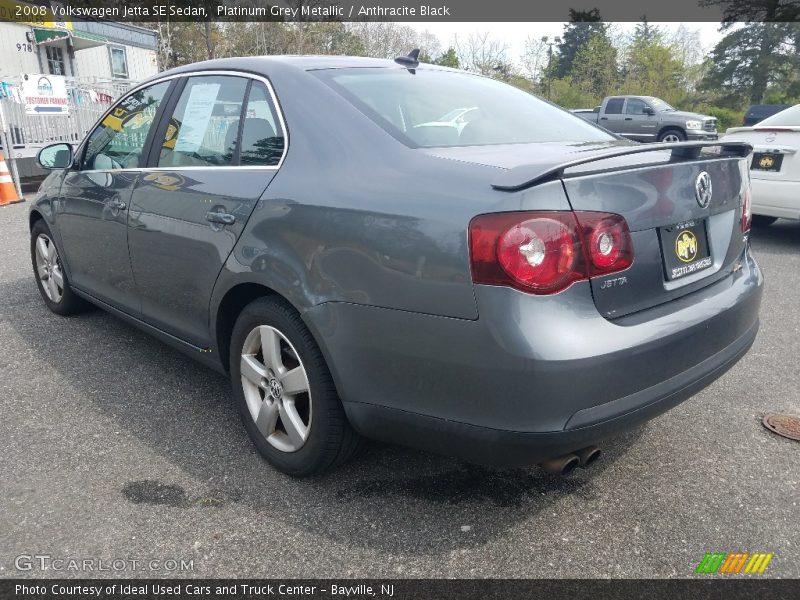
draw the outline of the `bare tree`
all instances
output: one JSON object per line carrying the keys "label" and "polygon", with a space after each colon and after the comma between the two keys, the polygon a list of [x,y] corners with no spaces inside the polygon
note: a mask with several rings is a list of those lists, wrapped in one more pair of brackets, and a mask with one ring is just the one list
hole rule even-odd
{"label": "bare tree", "polygon": [[523,53],[521,56],[521,64],[527,77],[534,83],[538,82],[542,77],[547,67],[548,49],[546,42],[539,38],[528,36],[525,42]]}
{"label": "bare tree", "polygon": [[455,41],[456,50],[462,68],[488,76],[496,75],[497,69],[510,63],[507,56],[508,48],[507,43],[491,38],[489,32],[473,32],[462,43],[457,37]]}

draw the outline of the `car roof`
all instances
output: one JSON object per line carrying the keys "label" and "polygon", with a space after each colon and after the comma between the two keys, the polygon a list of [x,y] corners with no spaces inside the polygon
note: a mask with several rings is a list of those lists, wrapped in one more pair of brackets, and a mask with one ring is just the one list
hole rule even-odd
{"label": "car roof", "polygon": [[353,56],[309,55],[270,55],[272,56],[254,57],[270,62],[279,62],[289,64],[305,70],[331,69],[338,68],[404,68],[393,60]]}

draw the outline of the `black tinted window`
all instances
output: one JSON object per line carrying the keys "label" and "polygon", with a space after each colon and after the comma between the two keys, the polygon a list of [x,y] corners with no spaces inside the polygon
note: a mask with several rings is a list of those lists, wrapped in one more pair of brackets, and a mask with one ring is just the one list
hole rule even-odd
{"label": "black tinted window", "polygon": [[313,73],[322,79],[369,117],[401,141],[411,146],[434,147],[565,141],[603,141],[613,139],[606,133],[582,119],[512,86],[487,78],[469,74],[418,68],[414,74],[405,69],[381,69],[361,68],[318,71]]}
{"label": "black tinted window", "polygon": [[607,114],[622,114],[622,110],[624,101],[624,98],[612,98],[607,101],[605,112]]}

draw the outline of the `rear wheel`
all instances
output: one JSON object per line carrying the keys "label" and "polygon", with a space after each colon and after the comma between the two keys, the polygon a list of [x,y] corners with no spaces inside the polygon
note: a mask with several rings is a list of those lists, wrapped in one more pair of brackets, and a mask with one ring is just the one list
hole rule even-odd
{"label": "rear wheel", "polygon": [[295,310],[282,299],[266,297],[254,301],[244,309],[237,320],[232,337],[230,361],[233,390],[239,405],[240,416],[251,439],[261,455],[281,472],[296,476],[307,476],[321,473],[346,461],[362,447],[363,441],[348,422],[325,361],[312,336]]}
{"label": "rear wheel", "polygon": [[49,228],[43,220],[38,220],[31,229],[31,252],[32,264],[38,288],[45,303],[52,312],[62,315],[69,315],[82,311],[86,306],[85,302],[71,291],[67,275],[64,271],[61,256]]}
{"label": "rear wheel", "polygon": [[687,138],[685,133],[679,129],[665,129],[659,136],[658,141],[668,143],[685,141]]}
{"label": "rear wheel", "polygon": [[752,225],[755,227],[766,227],[774,223],[777,219],[777,217],[768,216],[762,215],[752,215]]}

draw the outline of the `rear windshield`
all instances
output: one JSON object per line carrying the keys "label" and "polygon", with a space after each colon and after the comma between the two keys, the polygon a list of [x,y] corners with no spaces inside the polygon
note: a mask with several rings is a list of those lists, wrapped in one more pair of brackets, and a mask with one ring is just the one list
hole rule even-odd
{"label": "rear windshield", "polygon": [[800,126],[800,104],[790,107],[758,123],[758,127],[769,126]]}
{"label": "rear windshield", "polygon": [[405,69],[379,69],[342,69],[318,71],[314,73],[346,98],[369,117],[398,139],[412,147],[462,146],[562,141],[577,142],[609,141],[616,138],[584,120],[516,88],[488,78],[464,73],[421,69],[413,73]]}

